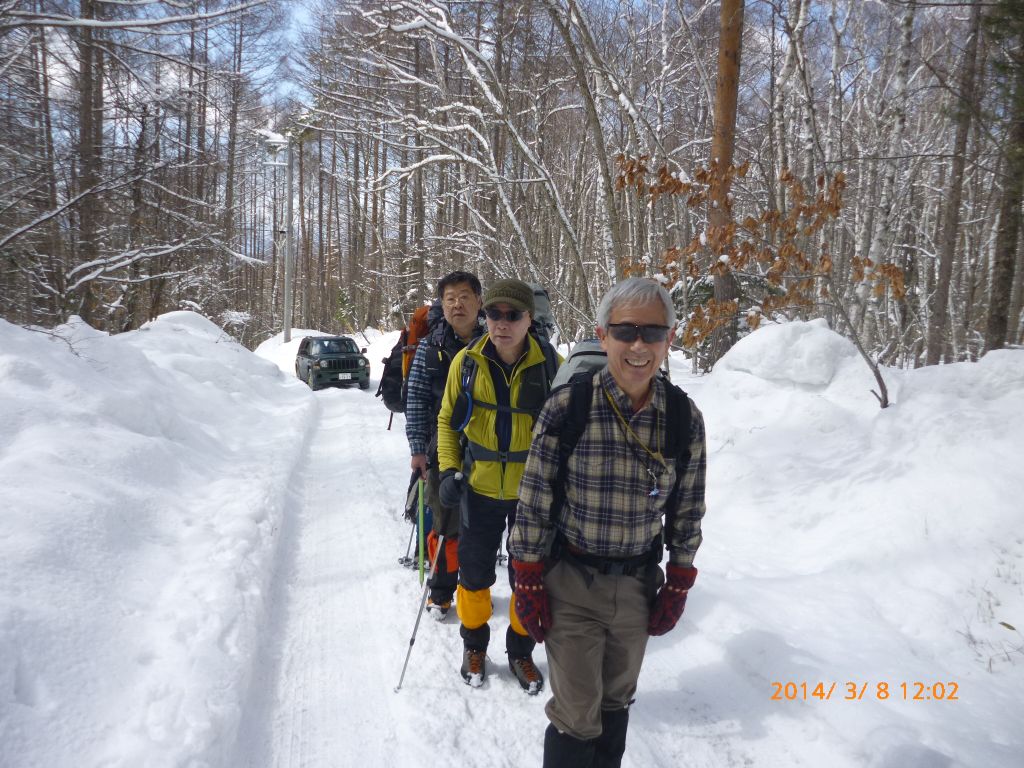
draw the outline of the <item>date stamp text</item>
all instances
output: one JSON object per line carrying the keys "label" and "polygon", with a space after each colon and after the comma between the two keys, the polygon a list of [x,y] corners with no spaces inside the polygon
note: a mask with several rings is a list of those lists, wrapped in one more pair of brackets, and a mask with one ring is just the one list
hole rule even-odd
{"label": "date stamp text", "polygon": [[833,700],[854,701],[872,700],[879,701],[958,701],[960,689],[958,682],[931,682],[909,681],[894,682],[880,681],[811,682],[803,681],[771,681],[772,692],[770,698],[774,701],[829,701]]}

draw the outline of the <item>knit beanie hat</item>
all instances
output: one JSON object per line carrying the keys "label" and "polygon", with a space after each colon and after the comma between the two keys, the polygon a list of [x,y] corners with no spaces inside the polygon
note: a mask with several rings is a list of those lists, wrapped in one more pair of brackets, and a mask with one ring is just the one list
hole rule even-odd
{"label": "knit beanie hat", "polygon": [[487,289],[484,295],[483,305],[485,308],[499,303],[506,303],[516,309],[529,312],[532,316],[535,310],[533,289],[524,282],[517,279],[503,279],[495,282]]}

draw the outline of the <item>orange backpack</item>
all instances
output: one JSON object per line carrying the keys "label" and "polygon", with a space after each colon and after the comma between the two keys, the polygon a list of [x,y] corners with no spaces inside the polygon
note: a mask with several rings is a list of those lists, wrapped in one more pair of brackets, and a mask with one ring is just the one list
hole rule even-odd
{"label": "orange backpack", "polygon": [[407,327],[404,342],[402,369],[403,379],[407,378],[419,341],[429,334],[428,314],[431,309],[430,305],[422,305],[415,310]]}

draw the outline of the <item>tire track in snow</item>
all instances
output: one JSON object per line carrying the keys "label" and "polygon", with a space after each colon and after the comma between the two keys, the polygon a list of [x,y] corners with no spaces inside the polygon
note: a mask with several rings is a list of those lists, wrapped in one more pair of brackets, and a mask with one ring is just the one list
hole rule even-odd
{"label": "tire track in snow", "polygon": [[[498,574],[487,683],[481,690],[468,689],[458,675],[462,646],[455,617],[440,625],[423,616],[401,692],[395,692],[422,593],[415,574],[396,565],[410,534],[401,509],[408,480],[408,454],[401,417],[388,432],[386,412],[364,392],[327,390],[317,394],[321,408],[320,427],[311,439],[304,469],[297,478],[291,521],[290,554],[283,563],[264,653],[254,686],[264,686],[254,697],[240,732],[239,763],[254,768],[337,768],[345,766],[432,765],[451,760],[465,768],[540,764],[544,696],[525,697],[507,668],[504,645],[509,590],[503,569]],[[534,655],[542,669],[547,668],[542,648]]]}

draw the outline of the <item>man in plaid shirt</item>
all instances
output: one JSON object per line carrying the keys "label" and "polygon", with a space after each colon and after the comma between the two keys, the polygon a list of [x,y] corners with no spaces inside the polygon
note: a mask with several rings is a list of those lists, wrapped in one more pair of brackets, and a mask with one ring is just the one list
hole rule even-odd
{"label": "man in plaid shirt", "polygon": [[[437,285],[437,296],[441,304],[444,320],[431,327],[430,333],[419,343],[407,378],[406,433],[411,455],[410,467],[426,481],[426,502],[433,511],[433,527],[428,536],[429,555],[432,562],[436,561],[436,571],[430,582],[430,593],[427,605],[428,614],[437,621],[443,621],[450,609],[458,579],[459,510],[445,507],[440,501],[437,456],[437,419],[451,361],[458,352],[484,332],[479,320],[482,304],[482,285],[474,274],[456,270],[442,278]],[[438,554],[439,541],[443,535],[445,543]]]}
{"label": "man in plaid shirt", "polygon": [[[539,417],[521,484],[519,506],[508,546],[515,571],[515,601],[520,620],[536,641],[546,641],[552,698],[545,707],[550,723],[545,734],[544,766],[619,766],[624,752],[628,717],[649,635],[668,633],[680,618],[697,573],[692,561],[701,541],[706,469],[704,423],[699,409],[680,392],[676,393],[690,412],[688,461],[680,467],[662,452],[668,446],[666,408],[669,384],[657,374],[674,334],[675,312],[668,292],[655,281],[631,277],[613,287],[599,305],[597,331],[609,364],[594,374],[588,419],[565,469],[564,501],[552,519],[559,459],[559,432],[567,420],[571,386],[553,392]],[[663,541],[670,552],[664,574],[660,565]],[[662,517],[671,527],[663,531]]]}

